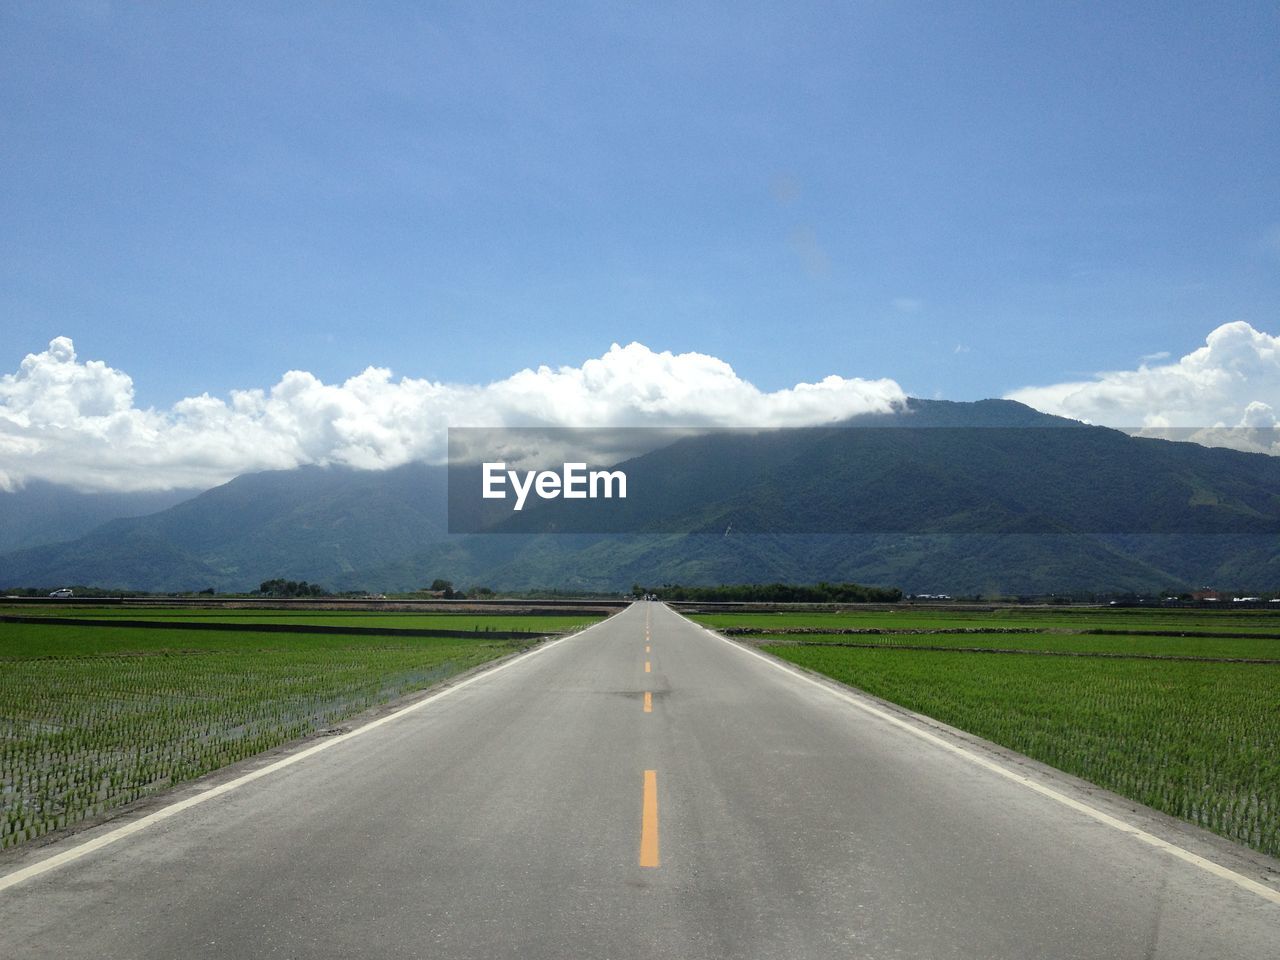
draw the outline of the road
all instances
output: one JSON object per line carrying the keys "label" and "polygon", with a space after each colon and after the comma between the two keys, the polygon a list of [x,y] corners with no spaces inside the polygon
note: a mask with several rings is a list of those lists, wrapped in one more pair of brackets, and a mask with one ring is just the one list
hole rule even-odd
{"label": "road", "polygon": [[[70,861],[0,889],[0,957],[27,958],[544,958],[1227,958],[1276,957],[1280,941],[1280,902],[1210,870],[1216,862],[1256,879],[1269,862],[1138,810],[1130,822],[1212,862],[1190,862],[1060,799],[1123,813],[1121,806],[1031,765],[854,698],[703,630],[658,603],[640,603],[580,634],[540,648],[395,718],[78,857],[82,844],[120,827],[110,823],[0,864],[2,875],[64,853]],[[1023,770],[1051,796],[990,768]]]}

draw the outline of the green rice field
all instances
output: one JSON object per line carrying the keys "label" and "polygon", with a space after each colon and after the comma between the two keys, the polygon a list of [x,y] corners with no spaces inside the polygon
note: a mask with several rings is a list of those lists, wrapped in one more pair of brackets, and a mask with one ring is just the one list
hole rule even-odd
{"label": "green rice field", "polygon": [[[284,743],[320,732],[369,708],[449,678],[479,664],[528,647],[529,642],[476,638],[415,638],[23,624],[0,624],[0,848],[31,840]],[[519,621],[531,630],[535,618],[497,618]]]}
{"label": "green rice field", "polygon": [[799,627],[915,629],[983,628],[1078,631],[1093,630],[1136,631],[1159,633],[1264,633],[1280,637],[1280,610],[1272,610],[1136,609],[1082,608],[1078,610],[1044,610],[1037,608],[999,608],[989,611],[923,609],[904,606],[897,610],[818,612],[705,613],[695,614],[694,619],[714,629],[742,627],[768,629]]}
{"label": "green rice field", "polygon": [[152,620],[172,622],[230,622],[332,626],[381,627],[405,629],[456,630],[460,632],[515,631],[546,634],[575,631],[603,618],[606,614],[519,614],[335,611],[260,609],[173,608],[148,609],[51,604],[41,606],[0,608],[0,613],[27,616],[43,616],[106,620]]}
{"label": "green rice field", "polygon": [[1222,637],[1142,636],[1045,633],[932,633],[827,634],[791,634],[767,637],[780,643],[793,642],[839,646],[870,646],[908,649],[916,647],[1070,654],[1177,658],[1273,660],[1280,665],[1280,638],[1270,639]]}
{"label": "green rice field", "polygon": [[[1185,819],[1264,853],[1280,857],[1280,618],[1263,611],[1158,611],[1088,613],[948,612],[697,615],[705,625],[775,631],[889,629],[924,631],[908,633],[773,633],[756,635],[752,642],[773,655],[1000,744],[1154,808]],[[1233,633],[1276,634],[1276,639],[1226,636]],[[929,630],[985,630],[992,632],[940,633]],[[1273,662],[1222,662],[1233,657]]]}

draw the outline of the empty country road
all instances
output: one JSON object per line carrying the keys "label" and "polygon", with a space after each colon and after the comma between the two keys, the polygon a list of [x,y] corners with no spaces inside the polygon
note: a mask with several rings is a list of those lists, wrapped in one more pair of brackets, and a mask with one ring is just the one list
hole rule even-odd
{"label": "empty country road", "polygon": [[[1280,899],[1265,872],[1278,864],[1139,809],[1126,821],[1172,845],[1165,849],[1089,812],[1128,817],[1128,807],[1010,756],[807,677],[694,625],[659,603],[639,602],[601,624],[484,672],[407,712],[81,855],[84,843],[113,834],[127,818],[0,859],[0,956],[8,958],[523,958],[768,958],[1275,958],[1280,940]],[[1026,772],[1052,796],[990,768]],[[197,795],[218,777],[175,791],[174,799]],[[41,872],[38,864],[61,854],[65,862]]]}

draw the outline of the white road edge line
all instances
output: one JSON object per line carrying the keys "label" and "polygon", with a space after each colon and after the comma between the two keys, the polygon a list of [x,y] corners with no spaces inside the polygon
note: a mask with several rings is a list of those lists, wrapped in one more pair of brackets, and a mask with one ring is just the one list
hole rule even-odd
{"label": "white road edge line", "polygon": [[76,860],[189,809],[373,730],[527,660],[572,638],[577,637],[610,621],[620,612],[576,632],[542,644],[501,664],[481,671],[458,683],[444,688],[394,712],[372,721],[346,733],[322,741],[265,766],[180,801],[169,805],[69,849],[0,877],[0,891],[4,890]]}
{"label": "white road edge line", "polygon": [[753,650],[691,620],[673,610],[672,612],[729,646],[773,666],[791,677],[808,683],[876,717],[979,766],[1145,843],[1274,903],[1280,906],[1280,891],[1176,845],[1006,767],[862,700],[794,669],[780,661]]}

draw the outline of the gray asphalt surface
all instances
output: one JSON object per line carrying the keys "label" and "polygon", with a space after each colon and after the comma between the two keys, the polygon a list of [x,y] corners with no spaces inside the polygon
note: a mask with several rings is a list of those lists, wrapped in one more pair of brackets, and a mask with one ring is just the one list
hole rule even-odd
{"label": "gray asphalt surface", "polygon": [[[1280,956],[1280,907],[910,734],[698,628],[657,603],[639,603],[605,623],[541,651],[405,716],[0,893],[0,957],[11,958],[688,958],[1269,958]],[[640,866],[644,772],[656,771],[659,867]],[[0,864],[2,874],[108,831],[108,825]],[[1212,853],[1201,833],[1186,827],[1185,842]],[[1260,857],[1239,861],[1259,876]]]}

